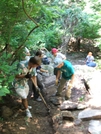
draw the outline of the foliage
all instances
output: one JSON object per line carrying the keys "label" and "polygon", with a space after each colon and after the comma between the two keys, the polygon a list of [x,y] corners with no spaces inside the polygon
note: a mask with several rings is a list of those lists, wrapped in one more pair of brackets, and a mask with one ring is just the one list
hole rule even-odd
{"label": "foliage", "polygon": [[1,72],[0,81],[0,90],[1,96],[3,96],[7,94],[5,93],[10,93],[9,88],[9,87],[14,79],[14,75],[18,72],[16,72],[16,67],[19,61],[23,58],[24,54],[24,50],[25,46],[29,48],[31,50],[35,50],[40,48],[41,47],[45,47],[49,50],[53,47],[57,47],[62,44],[61,38],[64,36],[68,35],[76,37],[80,36],[83,38],[94,39],[96,42],[95,46],[96,45],[100,47],[101,49],[101,22],[101,12],[100,10],[101,6],[101,2],[98,0],[87,1],[83,0],[82,1],[78,0],[67,0],[69,1],[63,0],[48,1],[44,0],[19,0],[15,1],[11,0],[2,0],[0,3],[0,55],[1,59],[0,60],[0,64],[3,66],[0,66],[0,74]]}

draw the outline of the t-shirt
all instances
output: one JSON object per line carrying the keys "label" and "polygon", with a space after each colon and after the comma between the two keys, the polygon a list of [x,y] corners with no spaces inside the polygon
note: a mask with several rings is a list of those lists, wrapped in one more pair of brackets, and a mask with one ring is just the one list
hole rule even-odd
{"label": "t-shirt", "polygon": [[[33,76],[37,76],[36,68],[34,68],[28,69],[28,61],[21,61],[18,65],[18,73],[19,75],[22,74],[26,75],[28,72]],[[18,88],[19,87],[23,89],[25,86],[28,80],[29,79],[23,78],[19,79],[21,78],[16,78],[14,82],[15,88]]]}
{"label": "t-shirt", "polygon": [[65,59],[67,57],[65,55],[61,53],[57,53],[56,57],[54,58],[58,58]]}
{"label": "t-shirt", "polygon": [[89,56],[89,54],[86,58],[86,63],[89,63],[94,61],[94,57],[93,56]]}
{"label": "t-shirt", "polygon": [[60,70],[62,73],[62,77],[67,80],[71,79],[71,78],[74,73],[74,69],[72,65],[69,61],[65,60],[63,61],[64,65],[60,68],[57,70]]}

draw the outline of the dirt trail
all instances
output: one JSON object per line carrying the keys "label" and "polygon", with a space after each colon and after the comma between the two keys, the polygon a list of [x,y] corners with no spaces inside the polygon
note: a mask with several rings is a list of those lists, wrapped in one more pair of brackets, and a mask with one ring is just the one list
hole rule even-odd
{"label": "dirt trail", "polygon": [[[28,122],[26,122],[26,120],[24,112],[21,108],[19,100],[10,98],[7,101],[6,99],[4,105],[5,105],[11,108],[16,113],[18,109],[20,111],[18,115],[14,118],[11,117],[7,119],[2,119],[4,118],[0,117],[0,134],[55,134],[54,128],[52,120],[52,116],[57,110],[58,112],[58,107],[53,105],[52,103],[48,102],[49,105],[51,109],[50,115],[47,114],[47,111],[45,105],[41,102],[34,101],[29,97],[28,99],[29,103],[32,107],[31,114],[32,112],[33,118]],[[85,64],[85,55],[81,53],[82,54],[76,53],[78,54],[74,54],[72,53],[67,55],[67,59],[72,62],[73,66],[75,64]],[[81,125],[83,126],[78,126],[70,127],[68,130],[68,134],[87,134],[85,130],[86,130],[86,123],[85,123]],[[54,86],[50,87],[47,87],[47,98],[53,94],[56,90],[56,87]],[[78,91],[74,90],[72,95],[72,99],[73,97],[75,101],[75,97],[77,94],[77,92]],[[72,112],[76,119],[77,117],[78,111],[73,111],[75,112]],[[6,101],[8,102],[10,103],[6,103]],[[0,106],[2,106],[1,103]],[[58,134],[57,132],[56,134]],[[15,107],[17,108],[14,108]],[[19,109],[20,107],[20,110]]]}

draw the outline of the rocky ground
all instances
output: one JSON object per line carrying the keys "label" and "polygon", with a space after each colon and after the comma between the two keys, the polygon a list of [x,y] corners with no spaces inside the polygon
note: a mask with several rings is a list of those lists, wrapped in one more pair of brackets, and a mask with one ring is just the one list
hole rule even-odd
{"label": "rocky ground", "polygon": [[[87,116],[86,121],[84,120],[78,119],[78,116],[80,112],[87,108],[91,108],[90,105],[89,98],[92,96],[87,91],[85,87],[83,80],[82,82],[83,77],[82,73],[79,69],[78,67],[79,65],[81,69],[85,63],[85,56],[87,56],[83,53],[73,53],[67,55],[67,59],[72,62],[72,63],[75,67],[76,64],[76,73],[74,86],[72,90],[72,94],[71,98],[67,101],[64,100],[64,97],[56,97],[52,96],[56,91],[56,86],[54,85],[54,81],[55,77],[54,76],[48,77],[46,78],[46,82],[44,79],[45,87],[46,96],[45,98],[50,109],[50,113],[48,113],[47,109],[43,102],[39,102],[32,100],[29,95],[28,102],[29,100],[29,105],[33,106],[32,107],[31,112],[33,116],[34,117],[30,120],[29,121],[26,117],[25,119],[25,114],[19,98],[14,94],[11,96],[4,97],[4,101],[0,104],[1,109],[0,110],[0,134],[89,134],[88,129],[89,125],[89,121],[90,121]],[[99,111],[101,107],[99,105]],[[63,90],[63,96],[64,94],[64,90]]]}

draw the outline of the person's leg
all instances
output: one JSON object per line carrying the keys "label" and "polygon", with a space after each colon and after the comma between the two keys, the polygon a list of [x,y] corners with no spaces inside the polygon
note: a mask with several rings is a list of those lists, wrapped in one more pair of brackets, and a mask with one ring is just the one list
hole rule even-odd
{"label": "person's leg", "polygon": [[26,110],[28,107],[28,103],[27,99],[22,99],[22,104]]}
{"label": "person's leg", "polygon": [[56,95],[60,95],[62,91],[67,80],[66,80],[63,78],[61,78],[59,85],[57,89],[57,91]]}
{"label": "person's leg", "polygon": [[36,100],[39,96],[39,94],[37,90],[36,89],[35,85],[32,83],[32,90],[34,94],[34,99]]}
{"label": "person's leg", "polygon": [[66,90],[65,91],[65,99],[70,99],[71,95],[71,91],[72,87],[69,85],[69,81],[68,81]]}
{"label": "person's leg", "polygon": [[23,91],[21,88],[17,88],[16,90],[17,94],[21,97],[22,101],[22,105],[24,106],[26,112],[26,116],[30,118],[32,118],[32,116],[28,108],[28,103],[27,98],[29,91],[29,87],[27,83],[26,83],[23,88]]}

